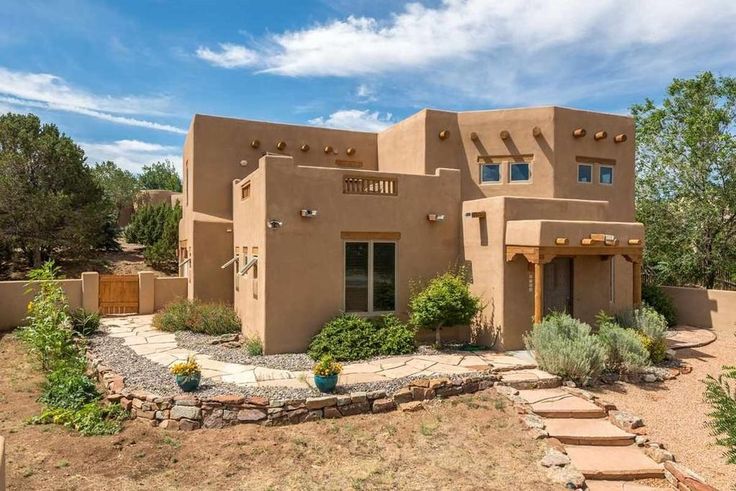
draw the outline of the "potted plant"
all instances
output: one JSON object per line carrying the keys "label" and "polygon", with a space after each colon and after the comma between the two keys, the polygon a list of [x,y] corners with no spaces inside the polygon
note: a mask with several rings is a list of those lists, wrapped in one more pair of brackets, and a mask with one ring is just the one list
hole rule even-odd
{"label": "potted plant", "polygon": [[201,377],[201,368],[194,358],[191,354],[185,361],[176,363],[170,367],[170,372],[175,376],[178,386],[185,392],[191,392],[196,390],[199,385]]}
{"label": "potted plant", "polygon": [[337,384],[339,374],[342,370],[342,366],[334,360],[332,356],[328,355],[324,355],[320,360],[313,368],[315,386],[323,393],[329,393],[333,392]]}

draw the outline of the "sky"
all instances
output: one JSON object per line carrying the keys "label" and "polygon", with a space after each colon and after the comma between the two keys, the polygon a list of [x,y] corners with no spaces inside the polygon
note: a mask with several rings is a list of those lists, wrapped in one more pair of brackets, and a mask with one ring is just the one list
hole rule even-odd
{"label": "sky", "polygon": [[189,1],[0,0],[0,112],[31,112],[56,125],[85,149],[89,164],[109,159],[136,173],[147,163],[168,158],[180,167],[183,141],[192,116],[199,113],[250,119],[374,131],[378,131],[426,107],[451,110],[473,110],[523,106],[556,105],[619,113],[647,98],[661,101],[672,78],[690,77],[706,69],[724,76],[736,76],[736,0],[446,0],[403,2],[389,0]]}

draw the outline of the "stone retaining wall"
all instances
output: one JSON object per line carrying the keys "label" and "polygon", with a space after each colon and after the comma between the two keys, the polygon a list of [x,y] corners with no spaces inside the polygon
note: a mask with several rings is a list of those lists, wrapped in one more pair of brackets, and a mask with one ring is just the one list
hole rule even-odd
{"label": "stone retaining wall", "polygon": [[500,376],[491,372],[484,372],[477,375],[447,378],[415,379],[391,395],[382,390],[321,396],[294,400],[270,400],[261,396],[221,395],[201,398],[193,394],[184,394],[171,397],[165,397],[125,387],[124,377],[113,372],[110,368],[88,355],[91,370],[106,390],[106,400],[112,403],[118,403],[136,419],[146,420],[153,426],[174,430],[192,430],[200,428],[221,428],[238,424],[259,424],[268,426],[298,423],[326,418],[338,418],[360,414],[389,412],[398,409],[409,411],[419,409],[421,401],[473,393],[491,387],[500,380]]}

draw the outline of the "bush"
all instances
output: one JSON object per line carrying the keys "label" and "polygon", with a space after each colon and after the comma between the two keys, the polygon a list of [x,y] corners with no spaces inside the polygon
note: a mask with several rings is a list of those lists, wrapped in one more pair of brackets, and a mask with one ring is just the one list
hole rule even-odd
{"label": "bush", "polygon": [[160,312],[153,317],[153,324],[157,329],[170,332],[187,331],[212,335],[218,335],[238,332],[242,329],[240,321],[234,310],[229,306],[223,304],[204,302],[198,300],[190,301],[186,299],[180,299],[169,304]]}
{"label": "bush", "polygon": [[572,380],[579,384],[585,385],[598,377],[605,368],[605,351],[597,337],[591,334],[591,327],[563,313],[553,313],[544,318],[540,324],[535,324],[531,332],[523,337],[528,350],[533,350],[540,368],[563,378]]}
{"label": "bush", "polygon": [[261,340],[257,337],[247,337],[244,342],[244,347],[246,351],[249,356],[259,356],[263,355],[263,346]]}
{"label": "bush", "polygon": [[665,318],[668,326],[674,326],[677,321],[677,311],[670,297],[666,295],[660,286],[651,284],[644,284],[642,290],[642,298],[644,303],[654,309]]}
{"label": "bush", "polygon": [[109,405],[103,406],[95,402],[91,402],[77,410],[73,409],[51,407],[44,410],[40,416],[31,419],[32,424],[60,424],[75,430],[85,436],[102,435],[110,435],[118,433],[121,429],[123,421],[129,416],[119,405]]}
{"label": "bush", "polygon": [[598,333],[598,338],[605,352],[605,361],[606,369],[623,373],[637,372],[643,368],[650,365],[650,357],[647,348],[642,341],[636,331],[624,328],[612,323],[608,323],[600,326]]}
{"label": "bush", "polygon": [[85,373],[83,359],[80,363],[73,363],[61,366],[50,373],[42,386],[42,394],[39,401],[50,407],[78,410],[87,404],[99,399],[99,393],[94,383]]}
{"label": "bush", "polygon": [[736,464],[736,388],[732,385],[736,379],[736,367],[727,365],[717,379],[708,375],[704,381],[706,385],[705,400],[712,406],[713,411],[708,414],[710,420],[709,424],[713,435],[717,437],[716,444],[726,447],[725,455],[729,464]]}
{"label": "bush", "polygon": [[96,312],[89,312],[82,308],[74,309],[70,314],[72,331],[78,334],[86,337],[96,333],[99,329],[100,323],[100,315]]}
{"label": "bush", "polygon": [[666,357],[667,346],[666,341],[667,322],[664,317],[651,307],[645,306],[638,309],[634,309],[623,313],[616,317],[618,323],[624,327],[637,330],[640,333],[642,342],[649,352],[651,362],[655,363],[661,363]]}
{"label": "bush", "polygon": [[395,315],[387,315],[377,319],[371,320],[352,314],[342,314],[325,324],[322,329],[312,340],[308,349],[309,356],[316,360],[328,355],[340,361],[349,361],[366,359],[376,356],[399,355],[413,352],[415,348],[414,340],[415,332],[413,328],[402,322]]}
{"label": "bush", "polygon": [[413,325],[435,330],[436,345],[441,346],[441,330],[442,326],[465,325],[470,323],[473,318],[481,308],[480,299],[471,294],[465,273],[461,270],[456,272],[450,271],[435,277],[421,290],[413,291],[409,302],[410,320]]}

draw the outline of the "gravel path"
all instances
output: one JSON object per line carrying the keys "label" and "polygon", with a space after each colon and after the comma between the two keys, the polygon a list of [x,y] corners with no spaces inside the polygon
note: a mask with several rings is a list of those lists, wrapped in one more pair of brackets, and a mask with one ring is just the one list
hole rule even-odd
{"label": "gravel path", "polygon": [[712,485],[720,489],[728,489],[736,483],[736,466],[727,464],[723,454],[724,448],[714,444],[715,439],[706,425],[711,407],[703,400],[704,388],[703,380],[708,374],[716,376],[720,373],[721,365],[736,365],[736,329],[731,327],[715,329],[718,339],[705,347],[678,350],[676,356],[693,367],[692,373],[681,375],[675,379],[664,383],[636,385],[621,383],[600,387],[593,391],[623,408],[642,417],[653,440],[662,442],[673,452],[677,460],[703,476]]}
{"label": "gravel path", "polygon": [[[117,373],[125,377],[126,387],[144,390],[162,396],[170,396],[183,393],[176,384],[173,377],[165,367],[138,355],[125,345],[123,339],[102,335],[97,335],[89,338],[88,350]],[[210,382],[204,381],[195,395],[202,397],[223,394],[232,394],[257,395],[282,400],[300,399],[321,395],[316,389],[307,389],[271,386],[264,387],[250,386],[241,386],[219,382]],[[407,385],[414,377],[405,377],[391,380],[338,386],[336,392],[337,394],[359,391],[383,390],[390,394]],[[290,355],[273,355],[259,358],[271,358],[275,356],[292,356]],[[451,379],[462,377],[461,375],[447,377]],[[478,372],[468,372],[467,374],[478,375]],[[240,350],[230,348],[221,348],[236,351]],[[314,364],[310,360],[309,369]]]}

